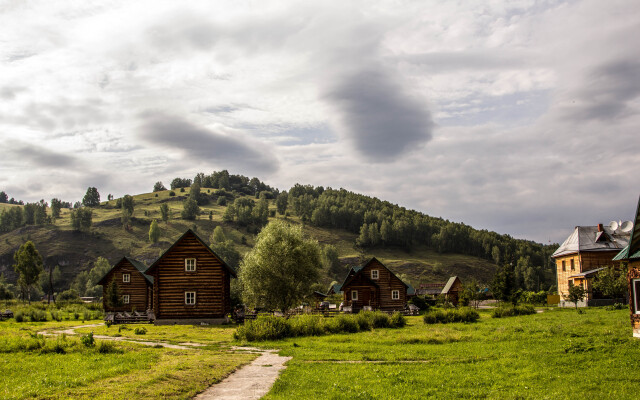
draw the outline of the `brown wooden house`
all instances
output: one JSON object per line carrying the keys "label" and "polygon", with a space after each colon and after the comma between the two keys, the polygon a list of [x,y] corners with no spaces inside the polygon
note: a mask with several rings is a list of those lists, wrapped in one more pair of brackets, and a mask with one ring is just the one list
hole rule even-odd
{"label": "brown wooden house", "polygon": [[629,245],[622,250],[613,260],[627,264],[628,270],[627,276],[628,286],[630,318],[634,337],[640,338],[640,198],[639,200],[635,218],[630,237]]}
{"label": "brown wooden house", "polygon": [[353,312],[357,312],[366,306],[387,311],[398,310],[403,310],[407,302],[407,291],[410,287],[394,274],[383,264],[375,258],[373,258],[363,266],[355,267],[351,268],[341,288],[344,297],[343,306],[351,307]]}
{"label": "brown wooden house", "polygon": [[552,255],[556,263],[557,275],[558,293],[563,301],[567,299],[569,287],[573,285],[582,285],[587,293],[586,301],[599,297],[597,293],[593,293],[591,282],[601,268],[613,265],[612,259],[628,244],[629,234],[620,230],[613,230],[608,226],[599,225],[593,226],[577,226],[572,233]]}
{"label": "brown wooden house", "polygon": [[154,285],[153,308],[157,323],[170,322],[218,322],[232,311],[230,301],[230,277],[236,277],[236,272],[219,257],[214,252],[196,233],[189,229],[144,272],[154,278]]}
{"label": "brown wooden house", "polygon": [[[151,308],[153,303],[153,278],[143,273],[147,268],[143,263],[128,257],[124,257],[113,266],[113,268],[97,283],[103,286],[103,307],[106,312],[120,312],[125,311],[129,312],[134,311],[144,312]],[[108,304],[107,288],[110,286],[112,281],[116,282],[120,296],[123,304],[115,307]]]}
{"label": "brown wooden house", "polygon": [[455,306],[457,306],[459,301],[459,296],[463,290],[461,280],[456,276],[452,276],[445,285],[440,294],[445,296],[447,300],[451,302]]}

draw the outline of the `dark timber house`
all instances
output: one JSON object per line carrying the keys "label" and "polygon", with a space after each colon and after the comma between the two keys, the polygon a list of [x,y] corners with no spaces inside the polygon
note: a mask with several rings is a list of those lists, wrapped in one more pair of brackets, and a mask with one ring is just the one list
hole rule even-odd
{"label": "dark timber house", "polygon": [[[145,274],[146,267],[143,263],[128,257],[124,257],[113,266],[113,268],[97,283],[103,286],[103,304],[105,312],[121,312],[125,311],[129,312],[134,311],[144,312],[150,309],[153,303],[153,278]],[[107,290],[113,280],[115,281],[122,301],[122,306],[114,307],[107,304]]]}
{"label": "dark timber house", "polygon": [[640,338],[640,199],[639,199],[633,227],[628,245],[615,256],[614,261],[622,262],[627,264],[628,270],[627,274],[628,286],[630,317],[634,337]]}
{"label": "dark timber house", "polygon": [[230,277],[236,277],[236,272],[211,250],[209,246],[194,232],[189,229],[144,272],[154,278],[153,295],[153,309],[155,313],[156,323],[187,323],[208,322],[212,323],[221,322],[226,316],[232,312],[230,301]]}
{"label": "dark timber house", "polygon": [[354,267],[350,270],[341,287],[344,297],[343,305],[352,308],[352,312],[356,312],[367,306],[373,309],[380,309],[385,311],[402,310],[405,308],[407,301],[407,291],[409,286],[401,280],[376,258],[373,258],[363,266]]}

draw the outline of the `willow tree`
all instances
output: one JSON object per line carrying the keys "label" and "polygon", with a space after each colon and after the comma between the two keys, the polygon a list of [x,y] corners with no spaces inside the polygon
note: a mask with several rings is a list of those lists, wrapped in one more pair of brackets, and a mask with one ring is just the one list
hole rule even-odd
{"label": "willow tree", "polygon": [[285,311],[299,304],[310,292],[312,284],[317,281],[322,264],[320,247],[317,241],[305,238],[300,225],[294,226],[283,221],[277,220],[269,223],[259,234],[254,248],[243,259],[240,270],[240,278],[244,287],[243,299],[247,305],[254,307],[261,307]]}

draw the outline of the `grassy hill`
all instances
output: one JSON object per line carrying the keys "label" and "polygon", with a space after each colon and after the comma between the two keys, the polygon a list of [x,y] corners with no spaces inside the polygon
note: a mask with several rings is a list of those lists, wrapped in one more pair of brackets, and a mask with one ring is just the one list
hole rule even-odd
{"label": "grassy hill", "polygon": [[[123,256],[131,256],[149,265],[188,228],[195,228],[201,237],[208,239],[216,226],[222,226],[227,237],[235,242],[238,250],[244,254],[253,246],[256,236],[255,229],[241,227],[234,223],[223,222],[223,215],[226,207],[212,204],[201,206],[201,214],[196,221],[183,220],[180,216],[184,202],[191,189],[185,188],[183,193],[175,189],[175,196],[169,196],[169,190],[159,192],[134,195],[135,209],[130,230],[124,230],[121,221],[121,210],[116,207],[116,200],[108,201],[93,209],[93,224],[89,232],[77,232],[71,229],[70,209],[63,209],[60,218],[52,224],[39,226],[26,226],[0,235],[0,272],[13,282],[16,278],[12,265],[14,252],[27,240],[33,241],[45,260],[45,265],[60,265],[64,283],[68,284],[81,271],[90,269],[94,261],[101,256],[114,263]],[[415,286],[421,283],[446,281],[450,275],[458,275],[464,281],[472,277],[485,282],[489,282],[497,266],[483,259],[459,254],[440,254],[426,247],[417,247],[410,252],[394,247],[375,249],[363,254],[355,245],[356,235],[343,230],[321,228],[305,225],[304,230],[311,237],[316,239],[323,245],[332,244],[338,249],[344,272],[348,271],[349,266],[358,264],[361,258],[376,257]],[[154,244],[148,240],[149,225],[153,219],[158,219],[162,238]],[[171,218],[168,223],[161,222],[159,206],[164,202],[169,206]],[[327,285],[334,279],[326,274],[320,283]],[[286,217],[291,223],[300,224],[298,217]],[[216,189],[202,188],[201,192],[207,194]],[[274,200],[270,200],[270,209],[275,210]],[[0,207],[21,207],[1,203]]]}

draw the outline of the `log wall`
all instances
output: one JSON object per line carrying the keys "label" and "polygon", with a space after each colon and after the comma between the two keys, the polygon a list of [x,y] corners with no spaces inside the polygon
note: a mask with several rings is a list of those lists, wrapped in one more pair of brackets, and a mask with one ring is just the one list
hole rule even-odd
{"label": "log wall", "polygon": [[[147,310],[151,304],[150,298],[152,294],[152,290],[151,285],[140,271],[136,268],[127,260],[123,259],[108,273],[104,280],[103,291],[103,308],[108,312],[136,311],[143,312]],[[114,279],[121,295],[130,295],[130,303],[119,307],[111,307],[106,302],[106,290]],[[127,283],[123,282],[123,274],[130,274],[130,282]]]}
{"label": "log wall", "polygon": [[[640,314],[635,313],[640,309],[640,300],[635,297],[640,297],[640,293],[634,293],[634,279],[640,279],[640,261],[633,261],[629,263],[629,271],[627,275],[628,280],[629,306],[631,324],[633,331],[633,335],[640,338]],[[639,286],[636,282],[636,292],[640,292]]]}
{"label": "log wall", "polygon": [[[154,309],[157,319],[172,319],[221,318],[231,312],[230,301],[230,274],[222,262],[201,243],[193,234],[187,233],[162,256],[148,273],[154,277]],[[186,258],[196,258],[196,269],[193,273],[185,271],[185,262]],[[196,302],[193,306],[185,304],[185,292],[196,292]]]}
{"label": "log wall", "polygon": [[[406,287],[401,280],[391,273],[389,269],[376,259],[372,259],[362,270],[358,272],[357,277],[342,289],[345,303],[359,309],[366,305],[371,305],[373,309],[392,310],[403,310],[407,301]],[[358,301],[351,301],[351,290],[358,290]],[[392,290],[399,290],[399,300],[393,300],[392,298]],[[378,279],[371,279],[371,270],[378,270]],[[369,304],[364,303],[366,296],[365,291],[369,292],[371,299]],[[371,284],[369,281],[375,282],[376,286]]]}

